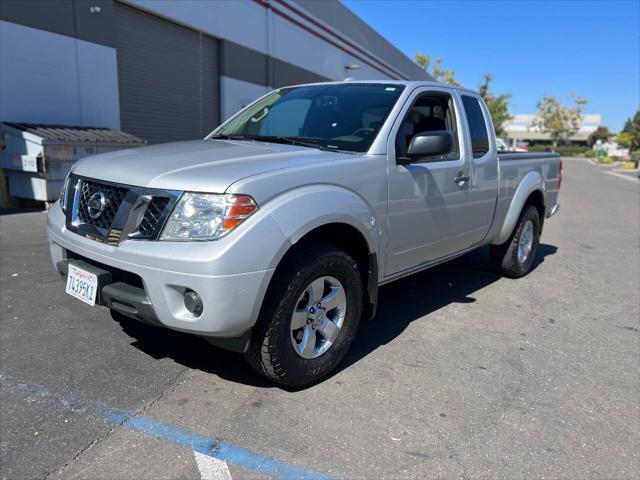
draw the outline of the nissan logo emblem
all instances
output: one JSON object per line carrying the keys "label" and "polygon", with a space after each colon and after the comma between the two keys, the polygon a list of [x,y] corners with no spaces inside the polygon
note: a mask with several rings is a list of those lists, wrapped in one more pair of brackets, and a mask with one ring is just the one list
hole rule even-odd
{"label": "nissan logo emblem", "polygon": [[106,206],[106,197],[103,192],[99,191],[92,194],[89,199],[87,203],[87,208],[89,216],[93,219],[96,219],[100,217],[104,211]]}

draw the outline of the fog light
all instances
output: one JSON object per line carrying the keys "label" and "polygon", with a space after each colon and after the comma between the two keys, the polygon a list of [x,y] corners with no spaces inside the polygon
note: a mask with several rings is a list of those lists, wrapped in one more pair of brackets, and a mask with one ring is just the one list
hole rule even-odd
{"label": "fog light", "polygon": [[187,291],[184,296],[184,304],[186,309],[195,316],[200,316],[203,310],[203,305],[200,296],[196,293],[192,291]]}

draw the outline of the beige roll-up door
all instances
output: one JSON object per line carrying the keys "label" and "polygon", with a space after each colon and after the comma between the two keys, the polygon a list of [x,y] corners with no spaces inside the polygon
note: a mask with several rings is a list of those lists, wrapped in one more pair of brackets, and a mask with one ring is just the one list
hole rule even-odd
{"label": "beige roll-up door", "polygon": [[126,5],[116,2],[115,6],[117,51],[121,129],[154,143],[202,138],[218,125],[220,108],[217,40],[211,37]]}

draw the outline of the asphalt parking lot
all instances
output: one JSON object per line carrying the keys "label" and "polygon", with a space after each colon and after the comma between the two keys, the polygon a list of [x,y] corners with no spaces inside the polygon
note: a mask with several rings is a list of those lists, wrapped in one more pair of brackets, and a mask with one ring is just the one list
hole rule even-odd
{"label": "asphalt parking lot", "polygon": [[585,161],[567,160],[559,214],[547,223],[533,273],[520,280],[501,279],[488,272],[486,249],[382,288],[378,316],[362,326],[352,352],[334,375],[318,385],[299,391],[283,390],[263,380],[246,365],[241,356],[212,347],[197,338],[111,317],[107,310],[85,305],[64,294],[64,283],[52,270],[46,247],[44,211],[0,215],[0,449],[2,478],[263,478],[272,476],[286,478],[640,478],[640,182],[610,175]]}

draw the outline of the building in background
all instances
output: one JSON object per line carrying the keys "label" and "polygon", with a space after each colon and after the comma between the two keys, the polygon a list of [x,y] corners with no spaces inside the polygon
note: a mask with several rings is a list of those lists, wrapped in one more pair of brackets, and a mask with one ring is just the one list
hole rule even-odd
{"label": "building in background", "polygon": [[[513,116],[513,119],[505,123],[504,128],[507,133],[507,137],[515,147],[516,142],[526,141],[532,144],[537,143],[550,142],[550,135],[530,126],[535,117],[535,114],[519,114]],[[568,139],[574,143],[586,144],[589,136],[592,133],[601,125],[601,115],[597,114],[585,114],[578,131]]]}
{"label": "building in background", "polygon": [[154,143],[203,137],[224,119],[270,89],[288,84],[347,79],[430,79],[429,75],[337,0],[227,0],[205,1],[155,0],[0,0],[0,121],[104,127],[121,129]]}

